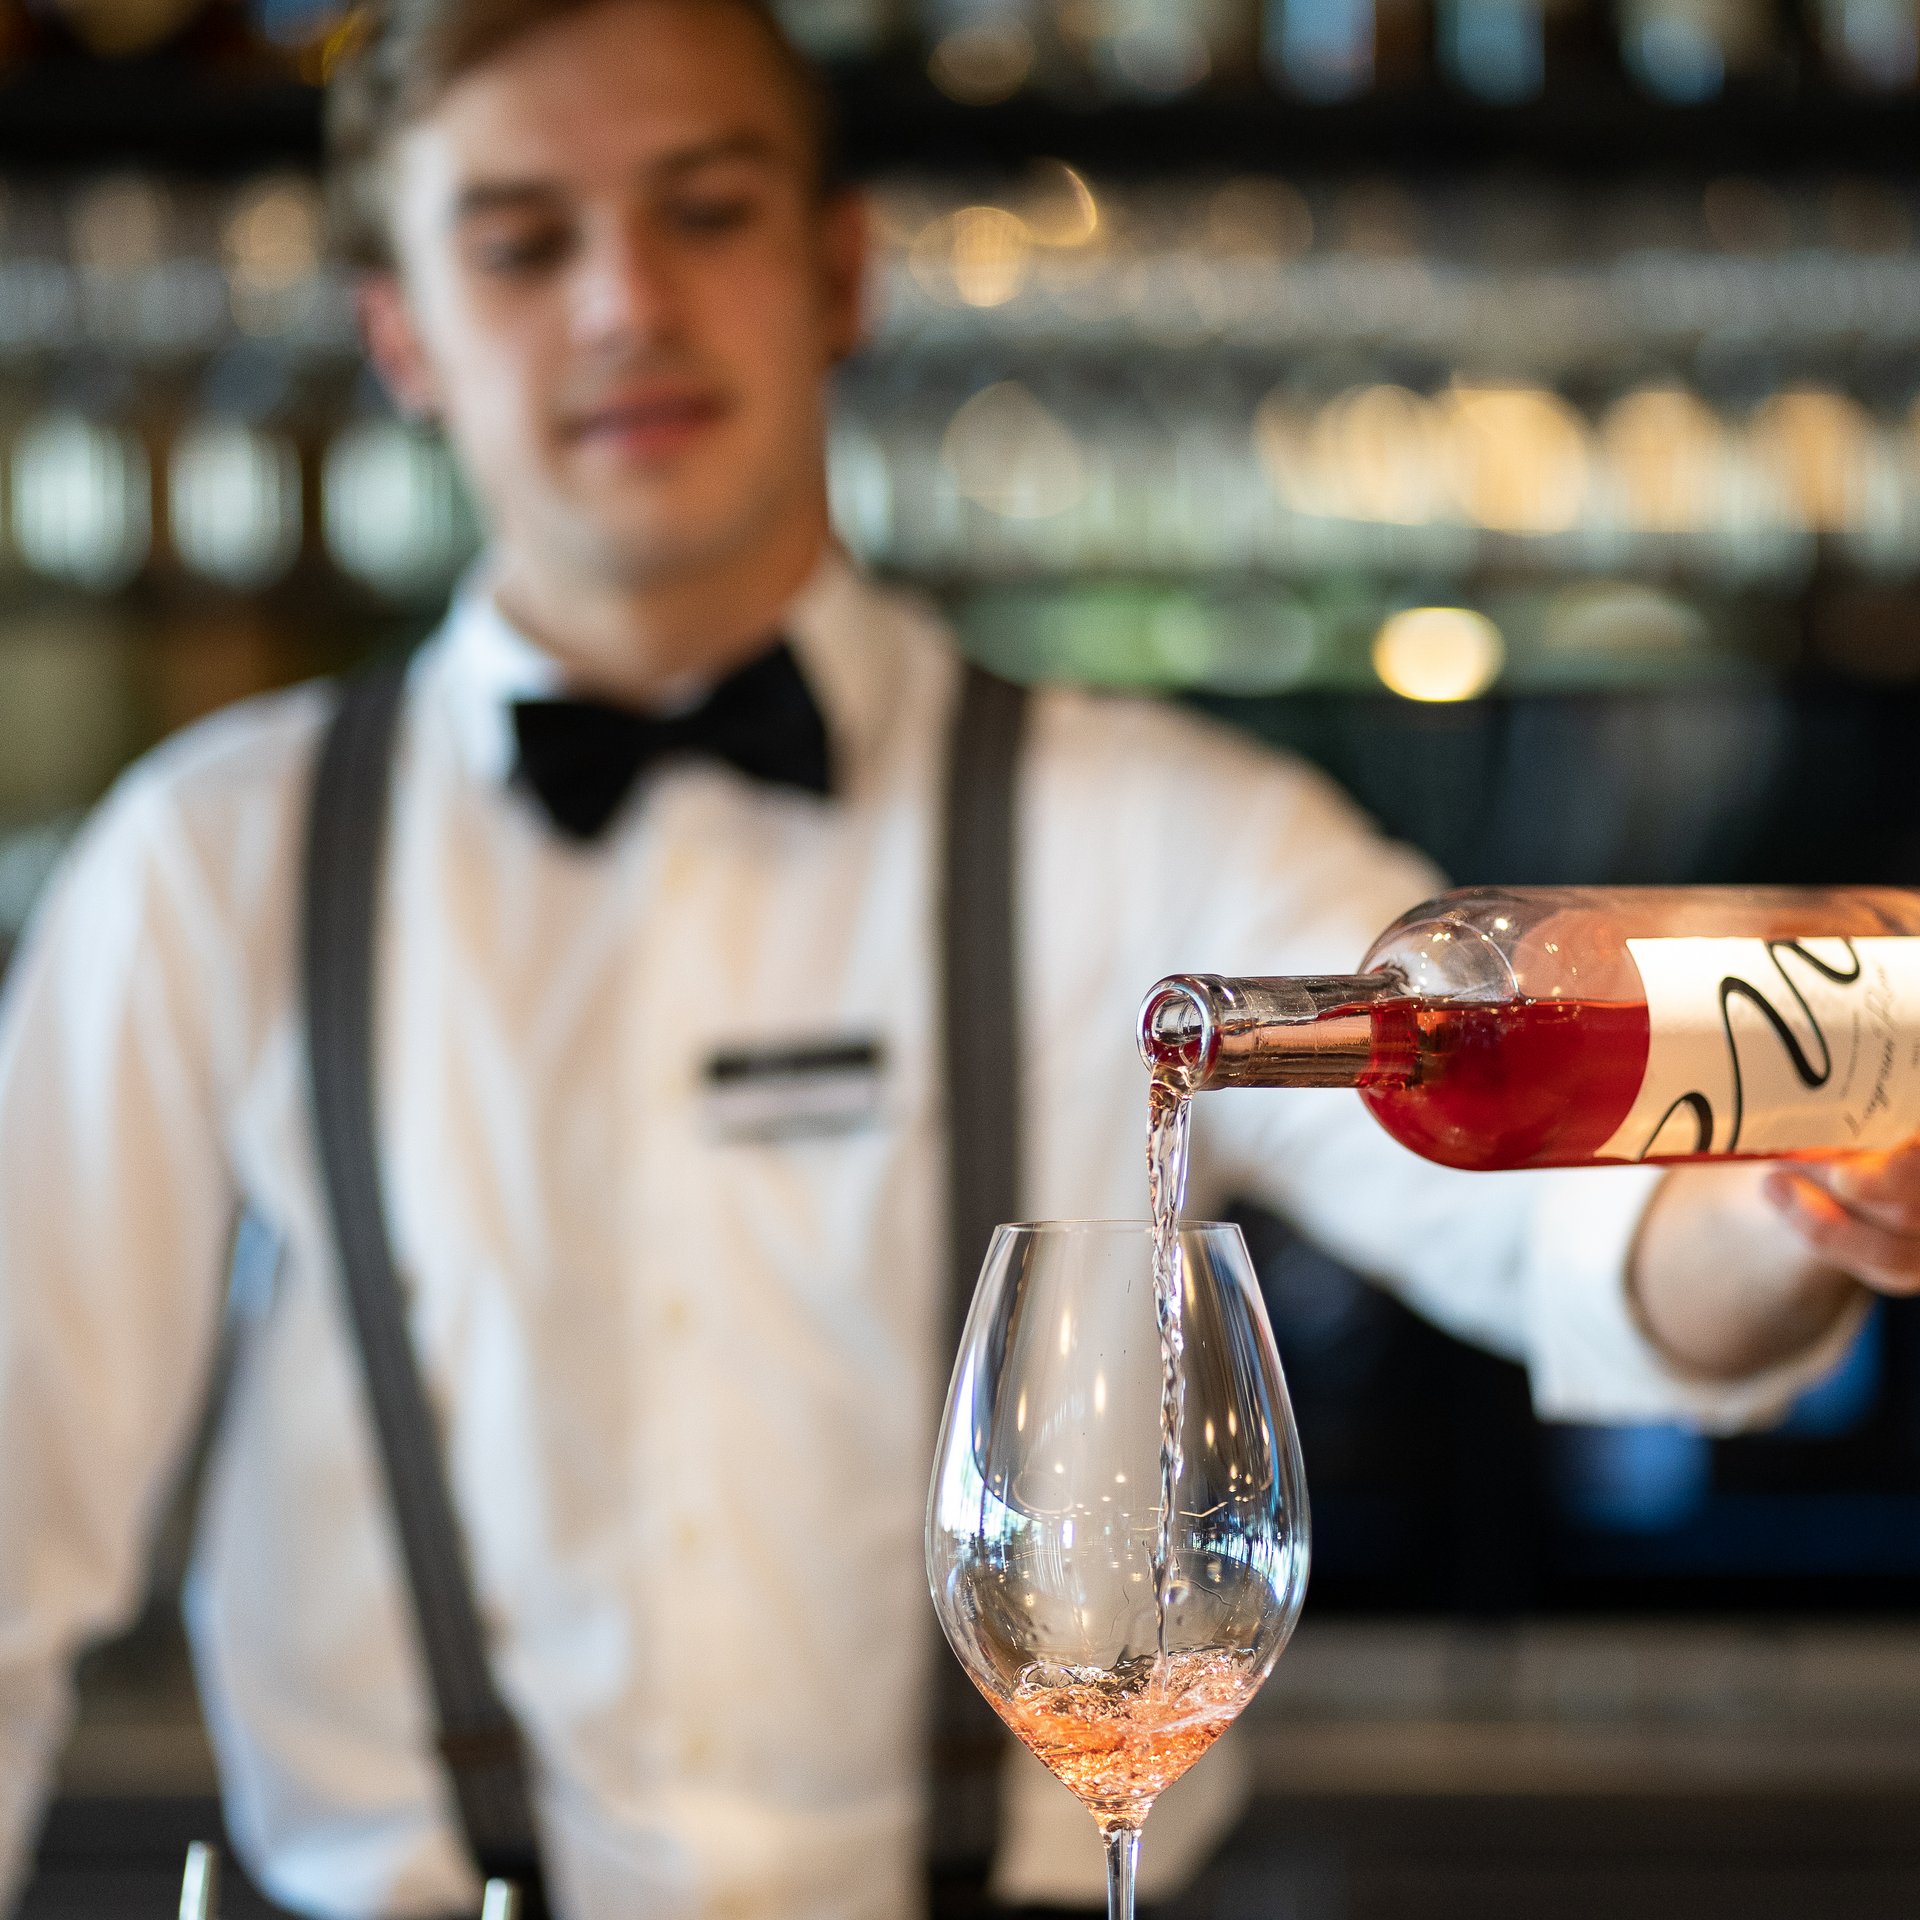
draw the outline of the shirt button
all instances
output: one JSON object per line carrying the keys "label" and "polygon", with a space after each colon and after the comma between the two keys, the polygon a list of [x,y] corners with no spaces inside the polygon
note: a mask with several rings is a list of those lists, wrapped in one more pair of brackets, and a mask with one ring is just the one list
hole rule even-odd
{"label": "shirt button", "polygon": [[690,1319],[688,1307],[684,1299],[676,1297],[668,1300],[664,1307],[662,1316],[664,1329],[669,1335],[681,1336],[687,1331]]}
{"label": "shirt button", "polygon": [[675,1526],[675,1545],[683,1555],[690,1555],[698,1550],[701,1539],[700,1527],[692,1519],[681,1519]]}
{"label": "shirt button", "polygon": [[704,1769],[710,1764],[712,1757],[712,1744],[709,1736],[703,1731],[697,1730],[688,1734],[683,1744],[683,1760],[687,1769]]}

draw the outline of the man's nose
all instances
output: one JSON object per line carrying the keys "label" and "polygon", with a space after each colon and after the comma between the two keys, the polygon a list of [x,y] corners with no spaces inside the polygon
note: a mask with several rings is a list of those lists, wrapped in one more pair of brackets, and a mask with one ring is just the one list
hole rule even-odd
{"label": "man's nose", "polygon": [[648,344],[677,335],[680,323],[680,289],[671,250],[644,222],[610,223],[595,239],[576,277],[573,306],[574,332],[583,345]]}

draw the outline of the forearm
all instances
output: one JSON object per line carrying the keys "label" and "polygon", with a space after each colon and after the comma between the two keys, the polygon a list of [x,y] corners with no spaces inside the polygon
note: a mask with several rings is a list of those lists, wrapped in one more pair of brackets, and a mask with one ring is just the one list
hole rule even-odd
{"label": "forearm", "polygon": [[1750,1162],[1679,1167],[1667,1176],[1648,1208],[1630,1260],[1629,1297],[1645,1333],[1678,1371],[1706,1381],[1738,1381],[1795,1358],[1813,1347],[1859,1297],[1860,1287],[1847,1271],[1816,1251],[1766,1195],[1770,1168]]}

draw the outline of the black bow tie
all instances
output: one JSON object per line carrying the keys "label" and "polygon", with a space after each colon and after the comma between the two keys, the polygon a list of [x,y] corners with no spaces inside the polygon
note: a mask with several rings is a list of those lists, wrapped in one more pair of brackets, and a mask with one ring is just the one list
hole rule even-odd
{"label": "black bow tie", "polygon": [[721,682],[701,705],[684,714],[662,719],[596,699],[564,699],[517,702],[512,709],[519,756],[514,779],[536,795],[558,829],[577,841],[589,841],[600,835],[644,769],[669,756],[691,755],[723,760],[753,778],[825,796],[830,790],[828,742],[822,717],[787,644],[782,643]]}

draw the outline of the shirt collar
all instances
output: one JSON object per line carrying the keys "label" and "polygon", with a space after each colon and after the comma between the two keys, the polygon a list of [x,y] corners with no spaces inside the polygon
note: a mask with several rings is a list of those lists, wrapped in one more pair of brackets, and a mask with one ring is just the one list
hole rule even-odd
{"label": "shirt collar", "polygon": [[[457,590],[436,644],[445,696],[462,759],[476,779],[502,785],[511,777],[517,754],[511,710],[516,701],[556,697],[565,691],[565,670],[500,612],[484,562],[470,571]],[[822,713],[836,751],[836,764],[863,751],[888,702],[876,679],[866,585],[841,551],[829,549],[779,622]],[[694,704],[706,689],[677,689],[673,708]]]}

